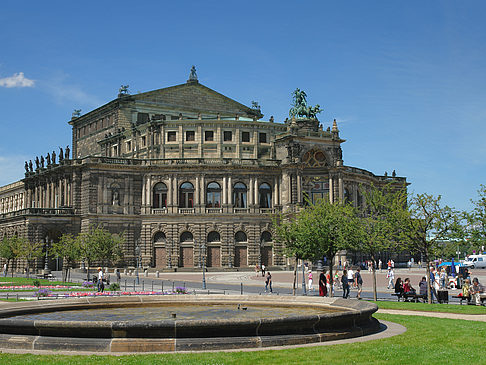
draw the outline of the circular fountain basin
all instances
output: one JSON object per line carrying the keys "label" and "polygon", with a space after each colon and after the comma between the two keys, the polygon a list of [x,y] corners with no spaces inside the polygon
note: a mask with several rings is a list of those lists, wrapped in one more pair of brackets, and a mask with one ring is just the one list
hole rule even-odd
{"label": "circular fountain basin", "polygon": [[0,348],[35,350],[62,350],[108,352],[141,352],[213,350],[277,346],[302,344],[354,337],[374,333],[380,331],[380,323],[371,316],[378,308],[372,303],[331,298],[305,297],[204,295],[176,295],[172,296],[128,297],[109,298],[105,297],[12,303],[0,307]]}

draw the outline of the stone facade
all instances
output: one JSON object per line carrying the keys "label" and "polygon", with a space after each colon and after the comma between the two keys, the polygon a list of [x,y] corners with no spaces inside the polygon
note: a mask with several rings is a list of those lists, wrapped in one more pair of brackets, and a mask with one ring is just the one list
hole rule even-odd
{"label": "stone facade", "polygon": [[[283,248],[272,240],[272,215],[277,212],[295,210],[305,204],[306,197],[312,201],[325,197],[335,201],[346,199],[356,205],[363,204],[359,187],[391,183],[406,189],[406,179],[402,177],[377,176],[365,170],[343,165],[340,133],[335,121],[326,131],[316,119],[293,119],[278,123],[263,120],[259,109],[251,109],[200,84],[194,79],[185,84],[135,95],[122,94],[116,99],[84,115],[73,117],[69,123],[72,127],[72,155],[65,154],[61,160],[27,172],[23,180],[0,188],[0,236],[18,234],[33,240],[43,240],[47,248],[64,233],[85,232],[91,225],[102,224],[108,231],[125,234],[125,264],[134,265],[136,261],[136,247],[140,246],[140,256],[143,266],[160,269],[191,269],[205,265],[215,268],[251,267],[263,263],[268,267],[286,265]],[[55,267],[51,258],[47,266]]]}

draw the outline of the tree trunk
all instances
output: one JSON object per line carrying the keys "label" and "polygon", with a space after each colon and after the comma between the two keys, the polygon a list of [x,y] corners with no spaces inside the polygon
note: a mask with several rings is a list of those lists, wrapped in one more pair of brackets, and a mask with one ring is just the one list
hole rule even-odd
{"label": "tree trunk", "polygon": [[377,301],[377,292],[376,273],[376,263],[374,255],[371,255],[372,261],[371,259],[372,268],[373,292],[373,300],[376,301]]}
{"label": "tree trunk", "polygon": [[293,288],[292,293],[294,297],[296,294],[296,289],[297,271],[297,266],[298,258],[296,255],[295,260],[294,270],[293,281]]}
{"label": "tree trunk", "polygon": [[427,292],[427,300],[428,304],[432,304],[432,300],[431,293],[432,291],[430,286],[434,284],[430,282],[430,267],[429,263],[428,252],[426,248],[424,251],[424,259],[426,266],[426,272]]}

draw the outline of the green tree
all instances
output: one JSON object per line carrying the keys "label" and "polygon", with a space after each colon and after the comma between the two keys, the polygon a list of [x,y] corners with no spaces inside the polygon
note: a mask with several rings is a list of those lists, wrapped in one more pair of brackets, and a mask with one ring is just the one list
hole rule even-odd
{"label": "green tree", "polygon": [[100,226],[91,226],[88,232],[81,232],[76,238],[76,243],[79,248],[80,254],[80,258],[87,264],[87,280],[89,280],[89,270],[91,266],[96,260],[104,264],[119,259],[123,256],[122,247],[124,240],[123,236],[112,234],[104,229]]}
{"label": "green tree", "polygon": [[360,227],[360,239],[357,246],[353,248],[369,255],[372,261],[373,299],[377,301],[376,268],[376,263],[378,252],[392,248],[397,242],[397,237],[400,227],[397,212],[401,211],[406,207],[407,201],[407,196],[405,190],[396,190],[389,186],[387,186],[382,189],[374,187],[368,190],[362,189],[365,204],[361,212]]}
{"label": "green tree", "polygon": [[282,243],[284,246],[284,251],[289,257],[293,257],[295,260],[293,282],[293,295],[297,294],[296,293],[297,265],[299,259],[314,259],[315,250],[311,247],[303,240],[299,239],[299,226],[296,215],[287,215],[285,216],[281,214],[274,217],[273,221],[274,237],[275,242]]}
{"label": "green tree", "polygon": [[42,256],[43,249],[44,245],[43,242],[31,241],[22,237],[14,236],[12,243],[12,250],[14,254],[16,259],[26,259],[26,267],[27,277],[31,276],[30,275],[30,266],[33,260]]}
{"label": "green tree", "polygon": [[427,282],[428,304],[432,303],[430,284],[430,261],[436,253],[441,242],[450,238],[460,225],[459,223],[460,219],[456,211],[450,207],[441,205],[441,196],[436,197],[428,194],[418,194],[410,198],[408,208],[401,211],[397,217],[400,221],[401,235],[404,244],[406,244],[412,252],[420,253],[426,265],[426,276]]}
{"label": "green tree", "polygon": [[[298,239],[302,241],[301,243],[309,252],[313,252],[312,257],[326,257],[329,264],[331,283],[332,289],[333,267],[333,263],[336,253],[340,250],[349,247],[354,247],[358,244],[360,237],[360,225],[358,216],[356,211],[351,205],[339,202],[333,204],[326,199],[322,199],[314,205],[309,206],[300,212],[298,218]],[[329,296],[332,296],[332,290],[329,290]]]}
{"label": "green tree", "polygon": [[6,272],[7,272],[9,267],[10,267],[10,262],[14,260],[15,259],[15,255],[13,251],[13,246],[12,239],[7,237],[6,234],[0,242],[0,257],[6,260],[7,268]]}
{"label": "green tree", "polygon": [[467,227],[464,235],[467,239],[468,243],[473,247],[470,248],[477,251],[481,251],[482,247],[486,245],[486,185],[480,185],[480,189],[478,191],[478,200],[471,200],[473,207],[472,212],[465,212],[464,216],[466,220]]}
{"label": "green tree", "polygon": [[81,258],[81,251],[79,246],[79,242],[73,235],[69,234],[65,234],[60,237],[59,241],[52,244],[52,254],[63,258],[63,270],[62,279],[64,282],[69,280],[70,273],[70,269],[74,267],[75,263]]}

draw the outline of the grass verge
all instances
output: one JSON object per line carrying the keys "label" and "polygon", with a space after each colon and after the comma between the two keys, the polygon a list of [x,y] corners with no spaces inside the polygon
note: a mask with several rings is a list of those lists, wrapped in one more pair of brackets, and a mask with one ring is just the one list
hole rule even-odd
{"label": "grass verge", "polygon": [[432,312],[443,312],[447,313],[468,314],[486,314],[486,307],[482,306],[468,305],[440,304],[415,303],[413,302],[405,302],[375,301],[377,302],[371,301],[376,304],[377,304],[379,308],[384,309],[407,310],[417,311]]}
{"label": "grass verge", "polygon": [[67,282],[57,281],[50,281],[46,279],[29,278],[17,277],[0,277],[0,286],[21,285],[33,285],[35,280],[39,281],[41,285],[57,285],[78,286],[82,285],[79,283]]}
{"label": "grass verge", "polygon": [[328,346],[320,346],[292,349],[249,352],[173,354],[117,356],[82,356],[15,354],[0,354],[0,363],[9,364],[35,365],[48,364],[91,364],[95,363],[112,364],[235,364],[307,364],[320,364],[324,363],[339,364],[420,364],[453,363],[481,363],[486,357],[486,349],[484,345],[486,338],[486,327],[483,322],[408,316],[378,314],[376,318],[398,323],[407,327],[407,331],[402,335],[367,342]]}

